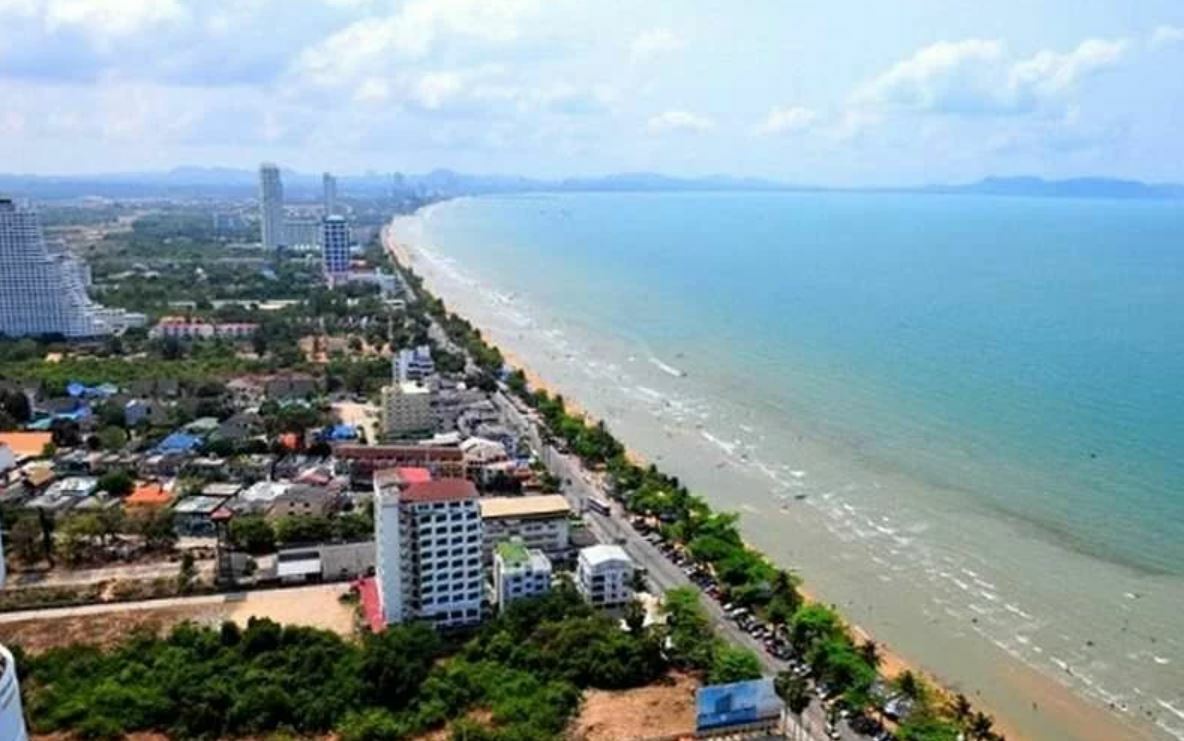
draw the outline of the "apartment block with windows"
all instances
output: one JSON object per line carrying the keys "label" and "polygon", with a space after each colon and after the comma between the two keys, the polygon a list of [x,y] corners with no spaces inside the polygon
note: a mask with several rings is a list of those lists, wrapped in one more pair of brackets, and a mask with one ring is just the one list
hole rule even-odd
{"label": "apartment block with windows", "polygon": [[627,603],[633,596],[632,586],[634,567],[632,560],[621,546],[609,544],[600,544],[580,549],[576,577],[576,585],[578,590],[590,604],[597,607],[608,608],[620,607]]}
{"label": "apartment block with windows", "polygon": [[484,573],[482,562],[483,537],[477,491],[471,482],[463,479],[439,479],[407,485],[395,471],[380,471],[375,474],[376,579],[384,618],[388,625],[418,619],[430,621],[439,628],[455,627],[479,622],[482,616]]}
{"label": "apartment block with windows", "polygon": [[509,603],[516,600],[544,594],[550,591],[552,582],[552,568],[550,560],[539,550],[529,549],[518,539],[500,542],[495,548],[493,564],[493,600],[497,605],[499,610],[504,610]]}

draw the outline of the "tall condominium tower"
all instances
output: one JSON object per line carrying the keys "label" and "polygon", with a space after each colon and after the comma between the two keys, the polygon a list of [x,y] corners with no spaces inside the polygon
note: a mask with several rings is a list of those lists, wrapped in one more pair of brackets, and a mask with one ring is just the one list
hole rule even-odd
{"label": "tall condominium tower", "polygon": [[263,163],[260,167],[260,216],[263,247],[272,249],[285,245],[283,193],[283,188],[278,167],[271,163]]}
{"label": "tall condominium tower", "polygon": [[0,198],[0,336],[34,336],[56,334],[69,338],[92,337],[111,333],[144,323],[144,316],[105,308],[91,301],[86,292],[89,271],[70,255],[51,253],[46,247],[37,212],[33,209],[17,205],[11,198]]}
{"label": "tall condominium tower", "polygon": [[388,625],[418,619],[429,621],[440,628],[476,623],[480,620],[484,593],[482,524],[477,489],[466,479],[439,479],[412,483],[404,468],[375,472],[376,578],[384,619]]}
{"label": "tall condominium tower", "polygon": [[349,227],[345,217],[338,215],[331,215],[323,218],[321,225],[321,242],[323,254],[323,268],[325,276],[332,282],[336,278],[343,276],[349,272],[350,262],[350,246],[351,236]]}
{"label": "tall condominium tower", "polygon": [[331,174],[326,171],[323,175],[323,207],[325,216],[331,216],[337,213],[337,183],[336,178]]}

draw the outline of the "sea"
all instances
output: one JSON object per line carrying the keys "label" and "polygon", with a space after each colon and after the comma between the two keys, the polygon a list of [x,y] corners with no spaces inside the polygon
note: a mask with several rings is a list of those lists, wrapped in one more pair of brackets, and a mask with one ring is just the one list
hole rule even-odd
{"label": "sea", "polygon": [[433,205],[393,223],[391,232],[414,253],[413,265],[448,304],[615,431],[631,449],[681,478],[717,508],[738,512],[746,539],[802,576],[808,589],[908,658],[999,713],[1025,738],[1095,737],[1034,700],[1041,682],[1052,681],[1120,720],[1133,737],[1184,739],[1184,203],[1177,201],[1080,199],[858,192],[698,192],[694,193],[541,193],[462,198]]}

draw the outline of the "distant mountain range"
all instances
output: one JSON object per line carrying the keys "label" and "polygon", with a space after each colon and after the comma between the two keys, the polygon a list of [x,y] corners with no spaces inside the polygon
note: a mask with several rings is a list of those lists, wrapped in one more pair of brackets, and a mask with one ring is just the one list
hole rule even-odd
{"label": "distant mountain range", "polygon": [[[716,175],[688,178],[651,173],[627,173],[553,180],[507,175],[472,175],[441,169],[418,175],[395,173],[338,176],[339,188],[344,195],[393,196],[402,193],[449,195],[543,191],[589,192],[664,191],[818,191],[897,192],[948,194],[981,194],[1007,196],[1085,198],[1184,199],[1184,184],[1150,184],[1138,181],[1098,177],[1052,180],[1033,177],[990,177],[971,184],[909,187],[837,188],[786,183],[773,180]],[[233,168],[184,166],[164,172],[140,172],[71,176],[0,175],[0,193],[45,200],[91,196],[113,198],[243,198],[256,194],[257,172]],[[282,174],[286,193],[294,200],[319,198],[322,176],[285,170]]]}

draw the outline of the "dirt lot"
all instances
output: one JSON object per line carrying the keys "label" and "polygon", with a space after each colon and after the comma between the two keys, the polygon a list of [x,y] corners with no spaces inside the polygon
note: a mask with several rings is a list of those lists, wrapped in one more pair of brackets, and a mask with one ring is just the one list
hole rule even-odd
{"label": "dirt lot", "polygon": [[294,589],[251,592],[212,600],[208,597],[195,598],[185,605],[185,600],[176,600],[167,606],[144,608],[128,605],[113,604],[103,612],[77,611],[55,611],[54,617],[37,617],[11,622],[0,622],[0,643],[21,645],[26,651],[34,653],[75,642],[97,643],[110,646],[138,628],[162,632],[185,620],[216,626],[228,618],[244,626],[251,617],[266,617],[281,623],[303,625],[330,630],[349,637],[354,631],[354,607],[338,599],[349,588],[343,584]]}
{"label": "dirt lot", "polygon": [[682,734],[692,737],[695,726],[694,692],[698,684],[692,677],[681,674],[671,674],[667,682],[630,690],[618,691],[591,690],[585,693],[583,706],[579,715],[573,722],[569,737],[583,741],[610,741]]}

